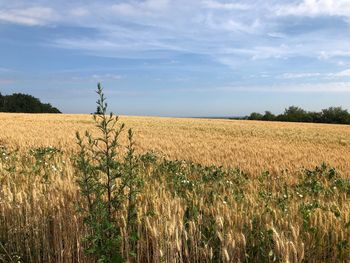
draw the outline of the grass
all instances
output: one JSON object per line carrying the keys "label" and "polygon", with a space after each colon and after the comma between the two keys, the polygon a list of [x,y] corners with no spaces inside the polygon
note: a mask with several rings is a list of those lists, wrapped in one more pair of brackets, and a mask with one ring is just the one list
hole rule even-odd
{"label": "grass", "polygon": [[[312,124],[190,119],[139,117],[121,117],[121,121],[134,130],[140,172],[145,185],[137,198],[137,242],[133,262],[350,262],[350,252],[350,162],[350,130],[350,126]],[[76,171],[73,157],[78,150],[74,137],[76,131],[94,130],[90,115],[50,115],[0,114],[1,125],[0,130],[0,174],[0,262],[96,262],[95,258],[84,253],[85,242],[83,238],[90,230],[83,224],[83,217],[78,211],[78,204],[84,204],[76,182]],[[127,209],[121,209],[116,216],[122,237],[120,253],[128,259]],[[126,147],[126,134],[120,142]],[[158,154],[145,153],[152,150]],[[321,163],[326,160],[329,165]]]}

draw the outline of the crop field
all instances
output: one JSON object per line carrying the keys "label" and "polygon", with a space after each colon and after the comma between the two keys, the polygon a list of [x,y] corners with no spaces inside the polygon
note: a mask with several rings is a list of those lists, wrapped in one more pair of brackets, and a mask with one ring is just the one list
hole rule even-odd
{"label": "crop field", "polygon": [[[323,162],[335,167],[346,177],[350,177],[350,126],[344,125],[288,123],[207,119],[163,118],[151,117],[121,117],[120,121],[125,123],[126,127],[134,129],[137,151],[142,152],[152,150],[171,159],[187,160],[206,165],[220,165],[233,168],[238,167],[242,170],[253,175],[262,171],[279,172],[287,169],[291,172],[299,171],[303,167],[312,168]],[[68,152],[77,148],[75,136],[75,131],[93,130],[94,126],[91,115],[57,115],[4,114],[0,114],[0,144],[25,150],[41,146],[54,146]]]}
{"label": "crop field", "polygon": [[[119,209],[113,212],[115,223],[120,231],[115,249],[128,262],[350,262],[350,126],[340,125],[289,123],[206,119],[141,117],[123,116],[118,120],[134,131],[136,173],[141,182],[134,200],[121,200]],[[79,149],[75,135],[76,130],[83,135],[87,129],[95,136],[99,134],[91,115],[0,114],[0,262],[97,262],[113,262],[101,258],[97,248],[86,251],[93,241],[87,238],[93,232],[85,222],[87,217],[79,206],[86,207],[86,195],[81,189],[81,165],[77,165]],[[120,133],[119,160],[123,159],[127,151],[127,131]],[[132,201],[135,220],[131,222],[129,208]],[[123,189],[126,194],[133,191],[130,187]]]}

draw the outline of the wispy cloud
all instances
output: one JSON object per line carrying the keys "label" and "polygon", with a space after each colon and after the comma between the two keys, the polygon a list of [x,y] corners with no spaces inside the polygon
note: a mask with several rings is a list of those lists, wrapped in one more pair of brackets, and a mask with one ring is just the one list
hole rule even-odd
{"label": "wispy cloud", "polygon": [[350,77],[350,69],[348,69],[338,72],[328,72],[324,73],[314,72],[290,72],[284,73],[276,77],[279,79],[307,79],[311,78],[316,79],[328,79],[346,78]]}
{"label": "wispy cloud", "polygon": [[101,74],[103,75],[97,74],[92,75],[92,78],[95,80],[101,80],[99,81],[109,79],[115,80],[119,80],[123,78],[121,75],[115,74],[108,73],[104,74]]}
{"label": "wispy cloud", "polygon": [[[73,51],[80,55],[94,57],[126,59],[139,61],[145,71],[150,69],[149,64],[143,64],[145,60],[161,73],[152,71],[154,79],[167,79],[162,74],[169,65],[160,64],[159,60],[177,60],[181,62],[170,66],[184,73],[184,69],[197,67],[205,77],[214,79],[219,71],[225,72],[225,77],[210,88],[215,91],[215,86],[241,81],[242,85],[230,89],[254,90],[260,87],[259,91],[286,91],[290,92],[311,91],[333,92],[348,91],[348,84],[342,81],[349,77],[350,57],[350,24],[350,2],[345,0],[300,0],[290,1],[280,0],[268,1],[238,0],[234,1],[220,0],[200,0],[196,1],[180,0],[133,0],[69,1],[13,0],[3,4],[0,10],[0,23],[10,23],[36,27],[54,25],[57,30],[48,37],[41,37],[39,45],[67,52]],[[124,73],[113,74],[107,71],[84,74],[85,81],[101,79],[121,79]],[[182,83],[191,82],[190,73],[185,71]],[[334,82],[323,84],[313,84],[307,83],[318,80]],[[244,81],[249,82],[246,87]],[[306,82],[303,86],[300,82]]]}
{"label": "wispy cloud", "polygon": [[204,6],[207,8],[211,9],[228,10],[248,10],[252,8],[252,6],[246,4],[240,3],[229,3],[225,2],[225,3],[220,2],[211,0],[206,0],[208,1],[203,1]]}
{"label": "wispy cloud", "polygon": [[289,79],[304,78],[317,77],[321,76],[321,73],[286,73],[282,74],[282,76],[279,76],[283,79]]}
{"label": "wispy cloud", "polygon": [[125,77],[119,74],[111,73],[91,74],[83,74],[85,72],[77,71],[82,74],[76,74],[78,72],[66,72],[63,74],[57,75],[55,79],[53,79],[57,82],[62,83],[81,83],[88,82],[95,83],[109,81],[118,81],[124,79]]}
{"label": "wispy cloud", "polygon": [[156,15],[168,7],[170,2],[169,0],[148,0],[144,1],[135,1],[125,2],[114,4],[110,7],[110,10],[117,13],[121,15],[129,16],[148,15]]}
{"label": "wispy cloud", "polygon": [[255,85],[247,86],[239,86],[241,85],[233,86],[229,86],[221,87],[217,88],[217,91],[228,92],[232,91],[232,92],[236,91],[253,92],[268,92],[291,93],[350,93],[350,82],[331,82],[329,83],[315,83],[293,84],[281,84],[265,85],[253,86]]}
{"label": "wispy cloud", "polygon": [[74,8],[69,11],[70,15],[74,17],[85,17],[91,14],[89,9],[82,7],[76,7],[78,8]]}
{"label": "wispy cloud", "polygon": [[[93,36],[79,35],[74,36],[61,36],[48,40],[48,44],[57,47],[75,49],[81,51],[93,51],[97,55],[116,57],[134,56],[133,52],[142,52],[146,56],[147,52],[159,51],[171,53],[175,52],[190,53],[208,56],[218,62],[225,61],[224,65],[233,64],[242,60],[250,60],[285,59],[303,56],[326,60],[335,57],[350,57],[350,46],[343,44],[349,41],[345,31],[342,37],[332,37],[332,28],[327,28],[317,33],[317,40],[310,30],[296,36],[285,30],[286,27],[290,28],[296,21],[280,20],[281,16],[295,15],[302,16],[329,16],[350,14],[350,2],[343,0],[334,1],[330,0],[306,0],[290,3],[280,0],[268,2],[260,0],[256,2],[239,0],[234,2],[214,0],[206,0],[192,1],[178,0],[112,1],[107,0],[99,2],[82,4],[65,1],[60,5],[53,1],[43,6],[39,5],[32,7],[20,0],[16,8],[10,7],[0,10],[0,20],[15,23],[30,25],[43,25],[51,23],[92,28],[98,32]],[[306,21],[305,28],[309,28],[308,22]],[[338,28],[335,22],[332,27]]]}
{"label": "wispy cloud", "polygon": [[35,26],[44,25],[51,21],[53,21],[57,18],[57,14],[55,12],[52,8],[46,7],[36,6],[38,7],[31,7],[19,9],[0,9],[0,21],[31,26]]}
{"label": "wispy cloud", "polygon": [[342,71],[335,74],[334,75],[334,76],[339,77],[350,77],[350,69],[349,69]]}
{"label": "wispy cloud", "polygon": [[258,93],[330,93],[328,94],[337,93],[350,93],[350,82],[335,82],[321,83],[317,83],[285,84],[254,85],[232,85],[213,87],[206,87],[189,89],[181,88],[166,90],[163,92],[182,93],[196,93],[219,94],[226,94],[239,92]]}
{"label": "wispy cloud", "polygon": [[286,5],[281,5],[277,10],[277,14],[284,16],[288,15],[303,16],[341,16],[350,17],[350,2],[346,0],[304,0],[299,3],[288,4]]}

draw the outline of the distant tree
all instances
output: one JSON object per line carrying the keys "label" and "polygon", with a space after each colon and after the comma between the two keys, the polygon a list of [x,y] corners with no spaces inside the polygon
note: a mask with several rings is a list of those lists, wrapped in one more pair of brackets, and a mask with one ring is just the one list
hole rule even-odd
{"label": "distant tree", "polygon": [[44,104],[46,103],[42,104],[42,112],[51,113],[62,113],[55,107],[53,107],[50,103]]}
{"label": "distant tree", "polygon": [[320,123],[324,122],[322,120],[322,113],[320,112],[309,112],[308,114],[311,120],[311,122],[316,123]]}
{"label": "distant tree", "polygon": [[0,91],[0,112],[3,111],[4,103],[4,97],[1,93]]}
{"label": "distant tree", "polygon": [[289,106],[291,107],[285,109],[284,113],[277,116],[273,115],[270,111],[265,111],[264,115],[254,112],[247,117],[246,118],[250,120],[278,121],[299,122],[306,122],[323,123],[346,124],[350,124],[350,113],[346,110],[339,107],[331,107],[327,109],[324,109],[320,112],[308,112],[303,109],[299,107],[293,106]]}
{"label": "distant tree", "polygon": [[101,109],[98,105],[97,108],[94,114],[97,115],[101,115],[102,113]]}
{"label": "distant tree", "polygon": [[274,121],[276,118],[276,116],[269,111],[265,111],[265,113],[262,118],[262,120],[269,121]]}
{"label": "distant tree", "polygon": [[0,111],[5,112],[29,113],[61,113],[58,109],[54,107],[50,104],[41,103],[40,100],[30,95],[18,93],[14,93],[14,94],[0,97]]}
{"label": "distant tree", "polygon": [[284,121],[295,122],[308,122],[312,121],[312,120],[306,111],[301,108],[294,106],[290,106],[289,108],[285,109],[285,111],[282,118],[283,118]]}
{"label": "distant tree", "polygon": [[250,120],[262,120],[263,116],[262,114],[255,112],[253,112],[253,114],[252,112],[248,118]]}
{"label": "distant tree", "polygon": [[349,124],[350,124],[350,115],[348,111],[343,109],[340,107],[330,107],[330,108],[322,110],[322,122],[329,123]]}
{"label": "distant tree", "polygon": [[285,121],[284,114],[280,114],[276,116],[275,121]]}

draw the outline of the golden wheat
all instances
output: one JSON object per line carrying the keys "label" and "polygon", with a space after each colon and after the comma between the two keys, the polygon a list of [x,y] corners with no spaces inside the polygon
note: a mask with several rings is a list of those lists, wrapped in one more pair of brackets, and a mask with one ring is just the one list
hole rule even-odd
{"label": "golden wheat", "polygon": [[[247,172],[254,174],[259,173],[263,170],[278,172],[285,170],[292,172],[299,170],[303,167],[313,167],[324,161],[336,168],[345,176],[350,177],[350,126],[344,125],[265,122],[226,120],[173,118],[141,117],[127,117],[122,116],[121,121],[125,123],[128,128],[134,128],[138,151],[152,150],[173,159],[184,159],[208,165],[214,164],[229,167],[238,167]],[[52,145],[69,151],[76,147],[75,138],[75,131],[93,130],[93,122],[90,115],[60,115],[40,114],[36,115],[26,114],[6,114],[0,113],[0,144],[16,147],[26,150],[33,147]]]}
{"label": "golden wheat", "polygon": [[[285,187],[291,187],[300,175],[301,166],[310,168],[325,161],[339,170],[345,179],[350,177],[350,126],[313,124],[194,119],[139,117],[120,117],[126,126],[134,129],[139,152],[153,150],[171,159],[184,159],[207,165],[213,164],[239,168],[248,173],[249,182],[244,185],[244,200],[239,202],[230,189],[219,184],[210,187],[198,186],[198,192],[186,192],[184,196],[174,196],[170,191],[165,178],[154,177],[151,170],[144,174],[146,187],[138,199],[138,231],[137,262],[211,262],[215,260],[225,262],[257,262],[257,258],[247,258],[248,251],[259,245],[256,235],[260,235],[267,244],[272,240],[273,248],[266,247],[270,262],[302,262],[305,258],[312,262],[350,262],[350,228],[345,226],[350,219],[349,193],[319,196],[319,205],[309,217],[309,228],[317,232],[303,232],[304,221],[300,214],[300,205],[314,203],[314,198],[293,195],[287,211],[260,199],[264,188],[283,196]],[[4,240],[5,247],[0,248],[0,261],[7,262],[16,252],[23,262],[94,262],[93,258],[86,256],[83,252],[83,237],[87,231],[77,210],[77,204],[81,199],[74,177],[75,171],[70,157],[76,148],[74,131],[94,130],[90,115],[48,115],[0,114],[0,144],[12,149],[19,148],[19,155],[10,162],[0,162],[0,241]],[[33,163],[25,153],[32,148],[49,145],[61,148],[64,152],[49,163],[39,164],[44,167],[39,174],[29,163]],[[127,245],[126,212],[121,210],[119,217],[123,238],[123,247]],[[202,212],[196,217],[183,222],[190,205]],[[262,185],[259,175],[265,170],[271,170],[271,177]],[[203,242],[204,235],[210,235],[208,243]],[[198,178],[194,172],[189,179],[194,181]],[[208,229],[208,222],[212,222],[214,229]],[[124,257],[128,258],[128,251],[122,250]],[[230,185],[232,181],[228,180],[224,184]],[[212,205],[207,205],[210,196]],[[336,208],[339,213],[331,212]]]}

